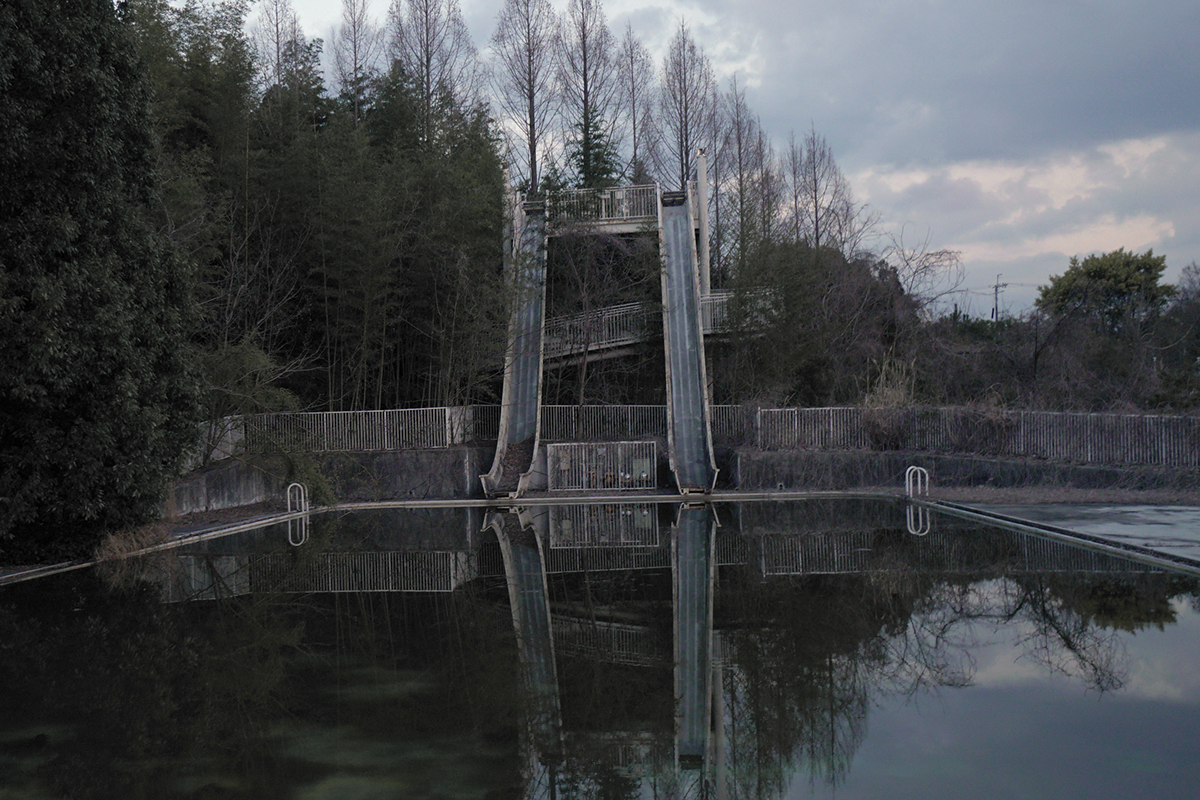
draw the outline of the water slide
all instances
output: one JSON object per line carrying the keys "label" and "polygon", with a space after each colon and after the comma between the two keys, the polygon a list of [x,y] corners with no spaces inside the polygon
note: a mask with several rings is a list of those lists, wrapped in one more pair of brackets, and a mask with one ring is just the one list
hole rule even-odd
{"label": "water slide", "polygon": [[700,308],[700,287],[692,216],[687,193],[663,193],[660,223],[660,233],[664,264],[662,275],[663,322],[666,363],[669,462],[681,493],[711,492],[717,473],[712,445]]}
{"label": "water slide", "polygon": [[540,200],[514,204],[513,225],[515,245],[508,266],[509,282],[513,292],[512,311],[509,326],[497,447],[491,470],[480,478],[485,492],[490,497],[520,494],[522,475],[528,484],[528,472],[537,452],[543,354],[546,258],[545,205]]}

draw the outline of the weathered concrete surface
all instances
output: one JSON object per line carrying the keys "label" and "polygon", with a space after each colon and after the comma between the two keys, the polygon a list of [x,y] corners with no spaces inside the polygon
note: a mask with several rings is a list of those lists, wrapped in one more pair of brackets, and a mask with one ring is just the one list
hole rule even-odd
{"label": "weathered concrete surface", "polygon": [[981,504],[973,504],[984,510],[1030,520],[1186,557],[1200,562],[1200,508],[1189,506],[1173,506],[1062,504],[1037,505],[1023,504]]}
{"label": "weathered concrete surface", "polygon": [[176,483],[164,510],[164,516],[169,517],[247,506],[269,501],[283,499],[289,470],[286,460],[281,457],[265,457],[247,461],[228,459],[184,476]]}
{"label": "weathered concrete surface", "polygon": [[[459,447],[458,448],[362,453],[325,453],[311,456],[319,472],[325,477],[339,502],[421,499],[465,499],[483,496],[478,476],[493,454],[489,448]],[[244,460],[229,459],[183,477],[176,485],[164,512],[166,517],[235,508],[273,501],[283,501],[286,487],[294,479],[295,469],[285,456],[271,456]]]}
{"label": "weathered concrete surface", "polygon": [[1172,489],[1185,490],[1200,487],[1200,472],[1166,468],[1086,466],[1024,460],[1014,460],[908,452],[849,452],[764,451],[740,449],[731,458],[730,478],[735,488],[743,490],[774,489],[841,490],[867,486],[903,486],[905,469],[912,464],[928,469],[934,486],[988,486],[1007,487],[1056,486],[1086,489],[1124,489],[1139,490]]}
{"label": "weathered concrete surface", "polygon": [[457,448],[359,453],[324,453],[315,457],[320,471],[330,482],[339,502],[415,499],[460,499],[484,497],[479,477],[492,458],[493,450],[477,447],[455,447]]}

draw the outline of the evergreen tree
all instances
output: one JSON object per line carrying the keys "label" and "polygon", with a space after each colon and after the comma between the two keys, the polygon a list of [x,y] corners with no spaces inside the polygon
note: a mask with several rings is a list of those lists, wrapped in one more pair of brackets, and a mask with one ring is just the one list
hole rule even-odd
{"label": "evergreen tree", "polygon": [[156,516],[166,485],[195,434],[195,385],[184,350],[191,308],[188,279],[179,261],[147,220],[153,189],[154,145],[147,113],[149,91],[139,72],[135,46],[109,0],[16,0],[0,5],[0,111],[5,122],[0,138],[0,173],[6,178],[0,198],[0,434],[0,546],[12,549],[11,536],[47,555],[87,546],[101,531],[139,523]]}

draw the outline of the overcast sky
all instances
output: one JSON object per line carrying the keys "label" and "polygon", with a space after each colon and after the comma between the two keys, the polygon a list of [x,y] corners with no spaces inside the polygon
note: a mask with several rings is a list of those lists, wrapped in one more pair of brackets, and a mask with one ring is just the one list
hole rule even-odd
{"label": "overcast sky", "polygon": [[[734,73],[778,150],[793,129],[799,134],[812,126],[827,139],[857,198],[881,214],[885,229],[904,232],[906,242],[928,238],[932,246],[961,250],[966,273],[964,301],[978,317],[990,315],[997,273],[1004,284],[1000,306],[1015,314],[1030,306],[1039,286],[1066,268],[1070,256],[1123,248],[1168,256],[1167,280],[1176,280],[1181,268],[1200,255],[1200,58],[1196,57],[1200,4],[1194,0],[851,0],[816,2],[809,0],[701,0],[659,3],[617,0],[604,4],[614,34],[629,23],[658,59],[682,17],[711,59],[724,88]],[[340,0],[294,0],[307,35],[328,38],[340,15]],[[502,0],[460,0],[465,19],[482,51],[491,35]],[[380,22],[389,2],[372,0]],[[567,0],[551,0],[561,10]]]}

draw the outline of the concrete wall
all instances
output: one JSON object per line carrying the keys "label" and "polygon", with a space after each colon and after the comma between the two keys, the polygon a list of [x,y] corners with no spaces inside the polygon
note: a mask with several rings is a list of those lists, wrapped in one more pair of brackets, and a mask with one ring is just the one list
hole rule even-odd
{"label": "concrete wall", "polygon": [[202,470],[183,476],[176,484],[165,509],[165,517],[231,508],[284,499],[288,469],[286,461],[278,456],[245,461],[228,459]]}
{"label": "concrete wall", "polygon": [[[337,500],[342,502],[417,499],[457,499],[483,496],[479,476],[493,457],[490,449],[474,447],[363,453],[324,453],[311,456],[319,472],[326,478]],[[265,456],[241,460],[228,459],[183,477],[174,487],[173,500],[164,509],[165,517],[240,507],[266,502],[285,502],[285,487],[293,480],[294,468],[284,456]]]}
{"label": "concrete wall", "polygon": [[436,499],[462,499],[484,496],[479,476],[486,471],[492,459],[491,449],[474,447],[356,453],[323,453],[314,456],[320,470],[330,482],[339,501],[348,502],[386,500]]}

